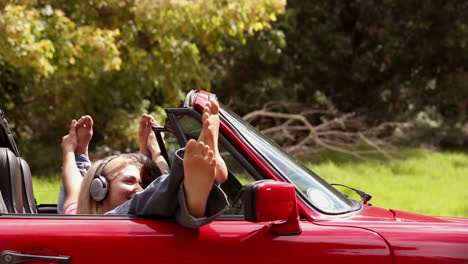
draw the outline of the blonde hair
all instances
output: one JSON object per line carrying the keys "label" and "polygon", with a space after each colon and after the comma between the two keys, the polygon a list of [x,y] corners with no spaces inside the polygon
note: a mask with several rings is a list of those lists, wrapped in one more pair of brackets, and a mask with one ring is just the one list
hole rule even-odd
{"label": "blonde hair", "polygon": [[[102,202],[98,202],[93,199],[90,194],[90,189],[91,183],[94,178],[95,173],[97,169],[102,162],[102,160],[97,161],[93,163],[93,164],[84,177],[81,186],[78,201],[77,214],[105,214],[103,207]],[[122,154],[108,162],[101,171],[101,175],[105,177],[109,184],[119,173],[122,169],[130,165],[135,165],[140,171],[147,159],[144,155],[135,153],[130,154]]]}

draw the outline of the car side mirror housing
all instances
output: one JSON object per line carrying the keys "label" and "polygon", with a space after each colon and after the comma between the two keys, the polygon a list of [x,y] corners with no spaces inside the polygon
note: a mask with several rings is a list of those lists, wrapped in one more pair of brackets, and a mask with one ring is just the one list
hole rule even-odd
{"label": "car side mirror housing", "polygon": [[270,180],[262,180],[247,184],[244,189],[243,199],[245,220],[252,222],[272,222],[269,226],[269,230],[272,234],[279,235],[299,235],[302,231],[298,211],[296,197],[296,191],[294,185],[289,183]]}

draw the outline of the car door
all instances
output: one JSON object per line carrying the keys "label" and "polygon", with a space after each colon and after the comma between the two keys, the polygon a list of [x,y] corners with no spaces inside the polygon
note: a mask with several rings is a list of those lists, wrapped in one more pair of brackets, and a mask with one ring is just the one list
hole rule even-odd
{"label": "car door", "polygon": [[172,221],[156,220],[142,220],[127,218],[106,219],[102,217],[88,218],[80,216],[66,217],[27,217],[2,216],[0,226],[0,251],[2,255],[1,263],[14,263],[8,261],[8,255],[17,260],[22,257],[26,262],[42,256],[47,262],[68,263],[271,263],[297,263],[306,261],[316,263],[391,263],[391,258],[384,242],[376,235],[370,232],[353,228],[322,227],[305,222],[302,223],[303,234],[295,236],[282,236],[272,235],[268,230],[266,223],[254,223],[224,218],[195,230],[190,230],[179,226]]}

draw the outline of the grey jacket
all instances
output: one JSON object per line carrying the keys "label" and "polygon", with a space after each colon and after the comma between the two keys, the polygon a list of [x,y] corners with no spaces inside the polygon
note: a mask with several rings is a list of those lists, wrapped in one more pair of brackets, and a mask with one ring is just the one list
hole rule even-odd
{"label": "grey jacket", "polygon": [[209,195],[205,217],[197,218],[190,215],[188,211],[185,199],[185,195],[183,185],[184,171],[182,159],[177,156],[179,155],[174,155],[172,161],[170,174],[161,176],[156,179],[147,187],[142,191],[135,194],[131,199],[105,214],[132,214],[142,216],[156,216],[166,218],[174,218],[180,225],[190,228],[197,228],[211,222],[228,208],[228,202],[224,193],[218,186],[214,185]]}

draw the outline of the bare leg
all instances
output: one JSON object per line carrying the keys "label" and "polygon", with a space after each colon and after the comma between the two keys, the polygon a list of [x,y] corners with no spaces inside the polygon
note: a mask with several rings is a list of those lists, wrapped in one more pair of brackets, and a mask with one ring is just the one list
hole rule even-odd
{"label": "bare leg", "polygon": [[65,191],[65,195],[64,208],[66,208],[70,203],[78,202],[79,190],[81,185],[82,177],[75,162],[75,152],[78,144],[77,141],[77,126],[78,122],[76,120],[72,120],[70,127],[69,134],[62,138],[62,156],[63,160],[62,167],[62,178]]}
{"label": "bare leg", "polygon": [[197,218],[201,217],[205,215],[206,206],[209,194],[211,190],[215,176],[217,160],[214,153],[208,145],[202,142],[198,142],[192,139],[186,145],[183,163],[184,167],[184,187],[188,211],[193,216]]}
{"label": "bare leg", "polygon": [[139,145],[140,143],[139,149],[140,153],[145,154],[151,153],[150,152],[150,151],[147,144],[148,139],[148,135],[151,133],[152,119],[153,119],[151,115],[143,114],[140,118],[139,128],[138,132],[139,140]]}
{"label": "bare leg", "polygon": [[84,154],[88,157],[88,147],[93,135],[93,121],[91,117],[92,116],[87,115],[83,116],[77,121],[76,128],[77,144],[75,152],[79,154]]}
{"label": "bare leg", "polygon": [[215,183],[219,184],[225,182],[228,176],[228,173],[226,165],[224,161],[219,152],[218,143],[220,122],[219,117],[219,105],[217,101],[213,100],[207,104],[203,110],[203,114],[202,119],[203,123],[203,127],[198,140],[206,143],[214,153],[217,161],[216,170]]}

